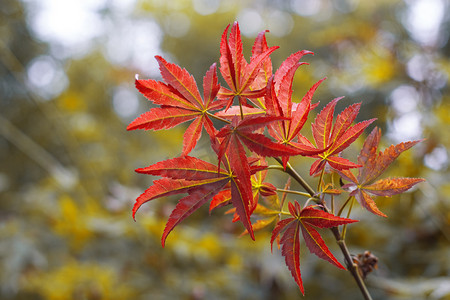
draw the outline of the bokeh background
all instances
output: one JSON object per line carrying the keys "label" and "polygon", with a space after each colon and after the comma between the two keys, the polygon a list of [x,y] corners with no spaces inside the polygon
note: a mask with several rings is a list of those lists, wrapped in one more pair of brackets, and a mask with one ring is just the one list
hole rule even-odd
{"label": "bokeh background", "polygon": [[[275,69],[291,53],[305,48],[316,53],[304,58],[310,65],[301,67],[294,80],[295,98],[299,99],[316,80],[328,76],[313,98],[323,105],[337,96],[346,96],[342,106],[362,101],[361,119],[377,117],[384,134],[383,147],[398,142],[422,138],[427,139],[400,157],[385,176],[425,177],[427,181],[408,193],[389,199],[377,199],[379,206],[389,217],[385,219],[370,214],[357,207],[351,216],[362,221],[349,227],[347,242],[353,254],[369,250],[379,258],[379,268],[367,278],[367,283],[374,299],[450,299],[450,175],[449,170],[450,124],[449,78],[450,70],[450,23],[449,2],[445,0],[278,0],[274,1],[210,0],[89,0],[71,1],[49,0],[0,0],[0,299],[360,299],[360,294],[350,275],[303,250],[301,268],[307,296],[302,297],[278,251],[270,254],[269,232],[258,233],[256,243],[247,237],[237,238],[242,228],[220,209],[208,216],[207,208],[198,211],[172,233],[163,250],[159,241],[166,220],[177,198],[155,200],[139,210],[136,223],[131,218],[133,199],[152,183],[153,177],[135,174],[133,170],[180,154],[183,126],[164,132],[126,132],[126,125],[150,106],[134,87],[135,73],[142,78],[160,78],[154,56],[159,55],[186,68],[199,80],[212,63],[218,61],[220,36],[227,25],[238,19],[244,38],[245,54],[248,60],[253,39],[262,30],[269,29],[268,44],[281,46],[272,56]],[[341,262],[342,257],[329,232],[323,232],[332,250]],[[298,171],[306,173],[312,160],[302,159],[298,164]],[[208,156],[207,143],[200,143],[194,154]]]}

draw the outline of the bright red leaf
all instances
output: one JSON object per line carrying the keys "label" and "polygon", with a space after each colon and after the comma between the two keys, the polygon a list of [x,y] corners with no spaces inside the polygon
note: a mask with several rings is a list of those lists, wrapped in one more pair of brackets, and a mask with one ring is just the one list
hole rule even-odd
{"label": "bright red leaf", "polygon": [[350,170],[342,170],[338,172],[344,179],[351,182],[342,187],[351,193],[349,194],[355,197],[362,207],[375,214],[386,217],[386,215],[379,210],[376,205],[373,196],[386,196],[388,197],[405,192],[416,184],[425,180],[420,178],[392,178],[382,179],[375,181],[400,154],[420,142],[419,140],[401,143],[396,145],[392,145],[382,152],[377,152],[378,147],[381,135],[381,130],[376,127],[366,139],[362,149],[358,157],[358,163],[362,165],[358,170],[358,174],[356,178]]}
{"label": "bright red leaf", "polygon": [[293,147],[273,142],[271,139],[260,133],[253,132],[273,122],[285,118],[272,116],[249,116],[240,121],[236,115],[232,121],[232,123],[225,126],[217,133],[216,137],[223,139],[220,145],[219,158],[226,149],[235,149],[231,151],[241,152],[245,154],[245,150],[241,144],[244,144],[253,152],[261,156],[269,156],[273,157],[278,156],[288,156],[301,154],[298,150]]}
{"label": "bright red leaf", "polygon": [[[263,134],[253,132],[280,118],[281,117],[263,116],[249,116],[239,122],[239,118],[235,116],[230,124],[225,126],[217,133],[216,138],[221,140],[216,150],[220,162],[225,153],[227,153],[231,170],[238,180],[237,184],[243,185],[241,190],[245,190],[247,194],[251,194],[250,167],[247,161],[246,151],[243,145],[244,144],[253,152],[261,156],[284,156],[297,155],[299,151],[294,148],[274,142]],[[239,212],[238,207],[234,204],[232,204],[236,207],[239,217],[243,211]],[[250,215],[255,206],[250,204]],[[233,196],[233,188],[232,193]]]}
{"label": "bright red leaf", "polygon": [[217,133],[209,116],[213,110],[214,111],[224,107],[224,101],[214,100],[219,90],[219,87],[215,63],[210,67],[203,79],[203,98],[201,96],[194,78],[185,70],[174,64],[169,63],[159,56],[156,56],[164,82],[152,80],[136,80],[136,87],[147,99],[160,106],[151,109],[140,116],[128,125],[127,130],[133,130],[138,129],[155,130],[168,129],[187,121],[194,120],[189,126],[184,134],[183,145],[183,155],[187,155],[195,146],[201,135],[203,126],[211,137]]}
{"label": "bright red leaf", "polygon": [[[273,47],[262,50],[266,47],[265,40],[262,33],[257,37],[251,59],[248,64],[243,55],[243,48],[239,26],[236,21],[231,28],[229,38],[227,38],[228,31],[230,26],[226,28],[222,36],[220,48],[220,71],[229,88],[221,87],[217,98],[227,100],[227,109],[231,106],[235,97],[238,97],[240,105],[247,105],[247,98],[254,99],[264,96],[265,92],[265,86],[260,89],[254,89],[255,86],[261,86],[261,74],[271,71],[268,65],[263,65],[271,53],[279,47]],[[258,82],[254,82],[258,76]]]}
{"label": "bright red leaf", "polygon": [[[280,67],[273,78],[270,79],[267,88],[267,94],[265,98],[265,102],[268,114],[286,118],[272,123],[269,127],[269,132],[279,143],[293,147],[297,149],[299,155],[316,155],[326,150],[324,149],[317,149],[311,146],[296,142],[299,133],[307,120],[308,115],[313,107],[311,104],[312,97],[316,89],[325,78],[315,83],[304,97],[300,103],[296,103],[292,102],[292,85],[295,72],[298,67],[304,63],[297,62],[299,58],[306,52],[302,51],[295,54],[291,55]],[[289,157],[284,155],[282,158],[284,168],[286,167]],[[289,61],[292,65],[285,63]]]}
{"label": "bright red leaf", "polygon": [[[251,175],[252,193],[252,197],[251,212],[252,216],[258,217],[257,221],[252,223],[253,232],[259,230],[280,219],[281,207],[277,194],[276,187],[269,183],[264,181],[267,173],[267,169],[262,169]],[[229,191],[225,190],[220,193],[211,201],[210,210],[227,205],[231,203],[231,195]],[[267,168],[267,164],[262,157],[257,160],[257,165],[262,167]],[[231,209],[225,213],[234,213],[233,222],[239,220],[239,216],[236,213],[236,209]],[[267,206],[262,205],[260,202],[261,195],[262,196]],[[246,229],[241,235],[248,234]]]}
{"label": "bright red leaf", "polygon": [[[231,190],[231,201],[245,227],[251,234],[252,240],[254,237],[250,221],[251,185],[248,188],[245,183],[245,179],[239,178],[229,170],[217,169],[217,166],[193,157],[186,156],[167,160],[157,163],[145,168],[137,169],[136,172],[166,177],[159,180],[154,181],[152,186],[137,198],[133,210],[133,217],[142,204],[154,199],[179,194],[186,193],[189,195],[179,200],[180,201],[170,215],[162,237],[162,245],[164,246],[166,237],[172,230],[177,225],[205,203],[229,186]],[[228,160],[227,154],[223,160]]]}
{"label": "bright red leaf", "polygon": [[[337,170],[344,170],[361,166],[339,156],[341,152],[345,149],[359,137],[367,126],[377,119],[368,120],[352,125],[360,109],[361,103],[353,104],[340,113],[333,124],[333,118],[335,106],[342,97],[335,99],[326,105],[317,116],[312,126],[313,137],[316,144],[316,149],[325,149],[322,153],[312,156],[318,158],[312,165],[310,169],[310,175],[316,175],[322,171],[327,163],[333,168]],[[314,146],[303,137],[302,141],[310,146]]]}
{"label": "bright red leaf", "polygon": [[[251,90],[260,90],[265,88],[269,79],[272,75],[272,64],[270,56],[266,58],[262,64],[258,74],[250,86]],[[260,32],[256,38],[254,44],[252,48],[252,56],[255,57],[264,53],[269,49],[265,36],[265,33],[269,31],[268,30]],[[260,107],[264,107],[261,104]]]}
{"label": "bright red leaf", "polygon": [[322,238],[315,228],[330,228],[345,224],[356,222],[356,220],[338,217],[310,206],[301,209],[297,201],[294,206],[291,202],[288,205],[292,217],[279,221],[273,231],[271,239],[271,244],[273,247],[273,243],[279,234],[284,230],[281,240],[281,248],[282,254],[285,258],[286,264],[299,287],[301,292],[304,294],[304,290],[301,277],[300,266],[300,230],[310,252],[340,268],[345,269],[337,260],[329,250]]}

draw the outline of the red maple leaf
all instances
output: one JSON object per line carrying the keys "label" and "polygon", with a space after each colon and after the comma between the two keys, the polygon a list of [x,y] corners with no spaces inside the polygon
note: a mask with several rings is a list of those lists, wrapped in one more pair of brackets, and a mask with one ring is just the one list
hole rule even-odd
{"label": "red maple leaf", "polygon": [[[280,214],[279,204],[275,186],[270,183],[264,181],[267,174],[267,164],[263,157],[259,157],[255,163],[251,168],[252,201],[250,205],[250,210],[252,217],[254,214],[265,217],[268,213],[272,217],[274,217],[272,221],[274,221],[276,216]],[[231,204],[231,191],[227,189],[222,191],[213,198],[210,205],[210,211],[217,208]],[[270,205],[279,207],[276,211],[271,208],[266,208],[259,203],[260,195],[266,199],[275,199],[276,204],[269,201]],[[252,223],[252,227],[254,231],[259,230],[271,223],[269,222],[260,222],[264,220],[257,220],[257,223]],[[239,220],[239,217],[236,213],[236,209],[227,210],[226,214],[234,213],[233,222]],[[246,229],[243,234],[249,234]]]}
{"label": "red maple leaf", "polygon": [[[312,54],[312,52],[304,50],[293,54],[285,60],[272,78],[268,81],[265,102],[267,114],[286,118],[273,123],[269,127],[269,132],[273,138],[283,144],[291,146],[299,150],[299,155],[316,155],[326,150],[324,149],[318,149],[311,146],[296,142],[300,131],[303,127],[307,119],[309,112],[316,106],[311,104],[312,97],[315,91],[324,79],[322,79],[312,86],[299,104],[292,101],[292,86],[295,73],[299,66],[307,63],[299,62],[299,59],[306,54]],[[288,156],[283,156],[282,159],[284,168],[289,158]]]}
{"label": "red maple leaf", "polygon": [[261,133],[255,133],[254,131],[264,127],[272,122],[282,119],[286,119],[284,117],[268,116],[248,116],[241,120],[236,116],[233,117],[231,124],[226,125],[217,133],[216,137],[222,139],[220,144],[219,159],[227,149],[232,149],[232,152],[241,152],[245,154],[245,150],[242,145],[243,142],[251,151],[261,156],[269,156],[273,157],[278,156],[285,156],[298,155],[299,151],[293,147],[274,142],[263,134]]}
{"label": "red maple leaf", "polygon": [[[260,90],[265,88],[269,79],[272,75],[272,63],[269,55],[264,61],[259,69],[259,73],[254,80],[250,86],[252,90]],[[264,53],[269,49],[265,36],[265,33],[269,31],[268,30],[260,32],[256,38],[254,44],[252,48],[252,57],[255,57]],[[260,108],[265,107],[261,103],[257,103]]]}
{"label": "red maple leaf", "polygon": [[174,227],[208,201],[210,200],[223,190],[229,187],[231,194],[231,201],[238,215],[244,226],[250,233],[253,240],[254,238],[250,218],[250,206],[252,197],[251,190],[251,184],[246,182],[246,178],[232,171],[229,162],[230,161],[226,153],[221,161],[225,162],[226,169],[217,168],[217,166],[194,157],[187,156],[175,158],[159,162],[144,168],[137,169],[136,172],[165,177],[161,179],[154,181],[152,186],[138,197],[133,208],[133,219],[137,211],[145,202],[159,198],[178,194],[187,193],[188,196],[181,198],[170,216],[163,233],[162,240],[162,245],[164,246],[167,235],[172,231]]}
{"label": "red maple leaf", "polygon": [[[254,239],[254,231],[275,224],[271,238],[271,247],[276,242],[300,291],[304,293],[300,270],[300,232],[309,251],[339,268],[344,269],[328,248],[316,228],[332,228],[339,243],[343,237],[335,227],[358,221],[329,214],[325,208],[317,205],[301,208],[298,202],[288,203],[289,213],[283,210],[287,193],[291,192],[300,195],[323,199],[324,194],[337,195],[347,190],[364,207],[373,213],[384,216],[376,206],[372,196],[391,196],[405,191],[424,179],[417,178],[399,178],[377,179],[399,154],[410,148],[420,141],[413,141],[391,146],[383,152],[376,153],[381,134],[376,128],[366,140],[356,163],[341,157],[342,151],[352,144],[375,119],[366,120],[353,125],[362,103],[350,105],[334,119],[335,108],[340,98],[335,99],[326,105],[316,117],[312,125],[313,144],[300,133],[306,122],[309,114],[318,104],[312,104],[313,94],[325,78],[320,80],[312,86],[299,103],[292,100],[294,74],[305,63],[298,61],[305,55],[314,53],[304,50],[290,55],[273,74],[270,56],[278,47],[268,47],[264,30],[256,37],[249,64],[245,59],[239,26],[236,22],[227,27],[221,36],[220,51],[220,71],[227,87],[219,86],[216,65],[210,67],[203,79],[203,94],[199,91],[196,81],[187,71],[156,56],[163,81],[147,80],[136,80],[136,88],[156,106],[140,116],[128,125],[127,130],[141,129],[152,130],[168,129],[188,121],[192,121],[184,134],[182,156],[162,161],[136,171],[140,173],[164,177],[157,180],[136,199],[132,212],[133,218],[142,204],[155,199],[184,193],[171,213],[162,234],[161,243],[164,248],[167,237],[176,226],[210,200],[210,210],[221,206],[233,205],[229,211],[234,213],[233,221],[241,221],[245,229],[243,234],[248,234]],[[288,163],[289,157],[297,155],[308,156],[316,158],[310,169],[310,175],[316,175],[327,170],[326,166],[333,168],[347,181],[342,190],[335,189],[333,181],[327,184],[324,177],[320,177],[319,192],[315,193]],[[264,160],[267,156],[281,160],[286,172],[290,177],[284,191],[265,181],[267,165]],[[217,156],[218,165],[187,155],[193,150],[201,136],[203,126],[209,136],[212,148]],[[289,191],[291,177],[309,192]],[[214,127],[211,117],[226,123],[218,130]],[[359,168],[357,177],[351,172],[350,168]],[[255,153],[259,157],[249,156],[250,152]],[[278,199],[279,191],[284,194]]]}
{"label": "red maple leaf", "polygon": [[[252,227],[254,231],[257,231],[267,227],[271,224],[280,220],[282,212],[282,208],[286,195],[286,193],[283,194],[282,202],[279,198],[277,192],[277,188],[270,183],[264,181],[267,174],[267,170],[262,170],[264,171],[259,172],[252,176],[252,183],[254,202],[256,205],[252,215],[258,217],[257,221],[252,223]],[[246,229],[241,235],[241,236],[249,233]],[[264,205],[259,201],[261,196],[264,201]],[[289,188],[289,182],[285,187],[285,189]]]}
{"label": "red maple leaf", "polygon": [[[245,191],[251,195],[251,189],[250,166],[247,161],[246,151],[243,145],[244,144],[253,152],[261,156],[283,156],[298,155],[299,151],[292,147],[273,142],[271,139],[260,133],[253,132],[276,120],[280,120],[280,117],[268,116],[248,116],[239,122],[239,117],[235,116],[232,120],[232,123],[225,126],[217,133],[216,137],[217,141],[217,145],[213,147],[217,154],[220,162],[226,152],[229,161],[226,163],[230,165],[230,169],[239,181]],[[249,206],[250,215],[257,205],[250,199]],[[240,218],[242,213],[237,210]]]}
{"label": "red maple leaf", "polygon": [[214,136],[216,131],[210,118],[211,111],[218,110],[224,106],[224,101],[214,100],[219,90],[219,87],[215,63],[210,67],[203,79],[203,96],[202,98],[195,81],[193,77],[185,70],[174,64],[169,63],[159,56],[156,56],[164,82],[152,80],[136,80],[136,87],[147,99],[160,106],[153,108],[141,115],[128,125],[127,130],[144,129],[158,130],[171,128],[184,122],[194,120],[189,126],[184,134],[183,145],[183,155],[187,155],[195,146],[201,135],[202,128],[204,127],[210,136]]}
{"label": "red maple leaf", "polygon": [[349,223],[358,222],[355,220],[338,217],[310,206],[301,209],[300,204],[296,201],[294,205],[289,201],[288,206],[292,217],[279,221],[273,231],[271,239],[271,247],[279,234],[284,230],[281,240],[281,248],[282,254],[285,258],[286,264],[299,287],[301,292],[304,294],[304,290],[301,277],[300,266],[300,230],[310,252],[340,268],[345,269],[337,260],[330,251],[318,232],[315,228],[330,228]]}
{"label": "red maple leaf", "polygon": [[[337,116],[336,120],[333,125],[333,117],[336,104],[343,97],[335,99],[326,105],[316,117],[312,127],[313,136],[317,149],[325,149],[322,153],[312,156],[318,158],[312,165],[310,169],[310,175],[316,175],[323,170],[327,163],[333,168],[337,170],[344,170],[352,168],[360,167],[360,165],[354,163],[344,158],[340,157],[340,153],[345,149],[359,137],[367,126],[377,119],[366,120],[353,125],[352,124],[356,117],[360,109],[361,103],[354,104],[348,107]],[[301,138],[302,142],[310,146],[314,146],[305,138]]]}
{"label": "red maple leaf", "polygon": [[[251,59],[248,64],[243,55],[243,48],[239,26],[236,21],[231,28],[229,39],[227,39],[228,30],[230,26],[229,24],[222,35],[220,47],[220,71],[229,88],[221,87],[217,97],[228,102],[226,109],[231,106],[235,97],[238,97],[240,105],[247,105],[247,98],[254,99],[264,96],[265,92],[265,86],[258,89],[254,88],[261,86],[261,73],[271,72],[271,68],[263,64],[268,59],[270,54],[279,47],[274,47],[266,48],[264,34],[262,33],[257,37]],[[254,81],[258,76],[258,82]]]}
{"label": "red maple leaf", "polygon": [[425,180],[421,178],[388,178],[375,181],[398,156],[404,151],[409,149],[421,141],[420,140],[405,142],[396,145],[392,145],[383,151],[377,152],[378,147],[381,135],[381,130],[376,127],[367,138],[364,143],[363,147],[358,157],[358,163],[363,166],[358,169],[358,175],[356,176],[349,170],[343,170],[338,173],[346,180],[351,181],[342,187],[351,193],[349,194],[355,197],[362,207],[375,214],[386,217],[377,207],[372,196],[384,196],[388,197],[405,192],[416,184]]}

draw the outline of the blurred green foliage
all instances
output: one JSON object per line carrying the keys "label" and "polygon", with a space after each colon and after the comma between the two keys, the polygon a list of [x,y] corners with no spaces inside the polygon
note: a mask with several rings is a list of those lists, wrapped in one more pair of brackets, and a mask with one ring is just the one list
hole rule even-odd
{"label": "blurred green foliage", "polygon": [[[2,0],[0,7],[0,299],[293,299],[301,296],[278,252],[270,253],[267,232],[258,233],[256,243],[247,237],[237,238],[242,229],[220,210],[209,217],[206,209],[199,211],[175,230],[162,250],[159,240],[167,217],[177,201],[173,198],[148,204],[133,223],[131,216],[133,201],[152,181],[152,177],[133,174],[134,169],[180,154],[183,128],[162,132],[125,132],[126,124],[149,107],[133,88],[134,75],[157,78],[157,70],[151,56],[158,54],[188,69],[198,79],[218,59],[220,36],[227,25],[237,19],[247,37],[244,42],[248,59],[252,40],[259,31],[269,28],[268,43],[281,46],[273,55],[274,68],[293,51],[309,49],[316,55],[303,59],[312,65],[300,67],[294,83],[295,95],[299,99],[316,80],[328,76],[314,97],[323,105],[336,96],[346,95],[345,104],[363,101],[360,119],[376,117],[385,134],[384,145],[415,138],[427,138],[423,143],[401,156],[390,170],[392,176],[423,177],[428,181],[415,190],[389,200],[377,199],[377,205],[389,216],[386,220],[355,208],[352,217],[362,221],[349,227],[347,244],[354,255],[370,249],[380,260],[378,270],[368,277],[368,286],[375,299],[450,299],[450,174],[449,170],[450,126],[449,76],[450,72],[449,5],[447,1],[379,1],[333,0],[222,1],[182,0],[98,1],[100,8],[95,11],[103,29],[102,34],[90,38],[87,47],[63,44],[41,36],[34,20],[40,8],[39,1]],[[304,253],[301,266],[307,299],[359,299],[360,295],[350,275],[329,266],[308,253]],[[444,12],[436,30],[427,32],[426,39],[414,30],[417,6],[431,7],[437,3]],[[295,159],[299,172],[307,170],[311,160]],[[201,144],[194,153],[206,159],[211,154]],[[275,182],[283,186],[286,179],[276,174]],[[338,248],[332,245],[332,251],[340,258]]]}

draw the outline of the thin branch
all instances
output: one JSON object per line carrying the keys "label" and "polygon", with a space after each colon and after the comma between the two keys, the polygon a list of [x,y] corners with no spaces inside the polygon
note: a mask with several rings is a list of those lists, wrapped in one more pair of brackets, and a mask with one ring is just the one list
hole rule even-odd
{"label": "thin branch", "polygon": [[73,186],[77,182],[78,178],[75,174],[65,167],[53,156],[46,150],[25,134],[4,117],[0,115],[0,135],[7,139],[11,143],[27,155],[44,169],[47,170],[57,183],[66,188]]}
{"label": "thin branch", "polygon": [[349,251],[344,240],[342,238],[337,227],[335,227],[331,228],[331,232],[332,231],[339,246],[344,256],[347,268],[354,278],[365,300],[372,300],[372,298],[365,284],[358,271],[357,266],[353,263],[350,252]]}

